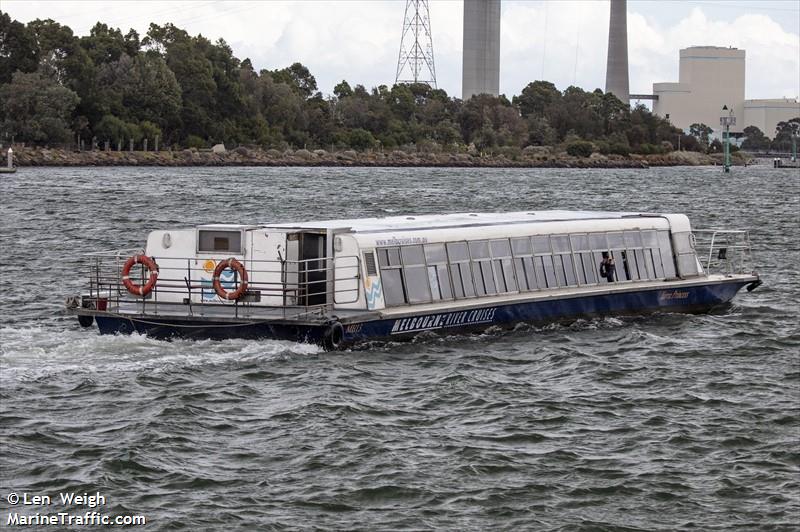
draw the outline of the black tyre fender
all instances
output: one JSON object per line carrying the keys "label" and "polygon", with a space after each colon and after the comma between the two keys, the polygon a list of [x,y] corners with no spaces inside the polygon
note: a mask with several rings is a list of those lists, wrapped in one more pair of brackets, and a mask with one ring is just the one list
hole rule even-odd
{"label": "black tyre fender", "polygon": [[334,351],[340,349],[344,342],[344,328],[340,322],[336,321],[331,321],[325,329],[323,336],[323,347],[328,351]]}
{"label": "black tyre fender", "polygon": [[94,321],[94,317],[91,315],[78,315],[78,321],[81,326],[85,328],[91,327]]}

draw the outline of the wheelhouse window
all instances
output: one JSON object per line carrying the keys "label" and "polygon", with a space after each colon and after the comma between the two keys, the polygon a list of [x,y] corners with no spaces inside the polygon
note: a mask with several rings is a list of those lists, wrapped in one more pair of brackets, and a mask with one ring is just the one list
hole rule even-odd
{"label": "wheelhouse window", "polygon": [[553,235],[551,238],[551,244],[553,251],[553,258],[557,277],[559,281],[559,286],[577,286],[577,282],[575,269],[573,263],[569,235]]}
{"label": "wheelhouse window", "polygon": [[430,285],[432,300],[453,300],[453,294],[447,260],[447,253],[444,244],[427,244],[424,247],[428,278]]}
{"label": "wheelhouse window", "polygon": [[558,286],[556,275],[556,271],[554,267],[552,253],[550,246],[550,237],[546,235],[538,235],[532,237],[533,248],[536,260],[534,266],[537,278],[540,279],[540,288],[553,288]]}
{"label": "wheelhouse window", "polygon": [[466,242],[452,242],[446,244],[449,261],[455,299],[471,298],[475,296],[475,289],[472,274],[469,251]]}
{"label": "wheelhouse window", "polygon": [[676,277],[675,265],[670,235],[669,231],[658,231],[658,238],[659,246],[665,278],[672,279]]}
{"label": "wheelhouse window", "polygon": [[660,279],[664,277],[663,272],[663,267],[660,260],[660,253],[658,249],[658,241],[656,231],[650,230],[643,230],[641,234],[643,248],[642,253],[645,266],[649,279]]}
{"label": "wheelhouse window", "polygon": [[614,259],[616,276],[616,281],[626,281],[630,280],[628,273],[627,254],[625,250],[624,232],[607,232],[608,245],[608,249]]}
{"label": "wheelhouse window", "polygon": [[606,233],[589,233],[588,237],[590,249],[592,250],[591,255],[593,261],[592,263],[593,271],[598,273],[598,283],[603,284],[608,282],[606,278],[599,275],[599,266],[603,259],[602,254],[603,252],[609,250]]}
{"label": "wheelhouse window", "polygon": [[516,271],[516,277],[520,291],[528,291],[535,290],[539,288],[534,268],[534,261],[531,241],[529,237],[511,238],[511,245],[514,258],[514,264]]}
{"label": "wheelhouse window", "polygon": [[388,306],[401,305],[406,303],[405,287],[402,272],[402,265],[399,248],[383,248],[378,250],[378,254],[381,277],[385,301]]}
{"label": "wheelhouse window", "polygon": [[625,263],[624,265],[626,273],[629,279],[634,281],[643,279],[646,279],[646,271],[644,272],[645,276],[643,278],[639,269],[639,262],[636,251],[640,251],[641,245],[641,236],[639,231],[625,231],[623,236],[625,245],[625,250],[624,257]]}
{"label": "wheelhouse window", "polygon": [[492,295],[497,293],[496,285],[494,279],[491,264],[491,259],[488,241],[474,241],[469,243],[469,250],[472,261],[475,286],[476,292],[478,296]]}
{"label": "wheelhouse window", "polygon": [[425,257],[422,245],[414,245],[400,247],[408,303],[416,303],[429,302],[431,299],[428,275],[425,262]]}
{"label": "wheelhouse window", "polygon": [[589,238],[587,234],[572,234],[570,240],[574,255],[574,259],[578,283],[582,285],[588,285],[597,284],[598,280],[597,276],[597,272],[589,243]]}
{"label": "wheelhouse window", "polygon": [[242,253],[242,232],[238,230],[216,230],[198,229],[198,252],[205,253],[223,252],[237,255]]}
{"label": "wheelhouse window", "polygon": [[490,250],[492,258],[492,267],[498,292],[502,293],[517,292],[517,285],[512,258],[511,246],[508,239],[499,239],[490,241]]}

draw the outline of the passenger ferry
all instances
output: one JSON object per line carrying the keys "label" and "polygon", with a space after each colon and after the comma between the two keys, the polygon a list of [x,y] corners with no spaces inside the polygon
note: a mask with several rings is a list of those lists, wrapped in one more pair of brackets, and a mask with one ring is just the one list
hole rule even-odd
{"label": "passenger ferry", "polygon": [[686,215],[619,212],[538,211],[534,212],[448,214],[251,225],[210,225],[150,232],[144,249],[94,253],[89,256],[89,291],[67,299],[67,308],[84,327],[96,323],[101,334],[140,333],[159,338],[268,338],[317,343],[331,350],[369,339],[406,339],[424,331],[443,333],[479,331],[491,326],[510,327],[519,322],[542,323],[603,316],[663,312],[703,312],[728,303],[742,287],[752,290],[762,282],[751,267],[750,238],[746,231],[717,230],[693,231]]}

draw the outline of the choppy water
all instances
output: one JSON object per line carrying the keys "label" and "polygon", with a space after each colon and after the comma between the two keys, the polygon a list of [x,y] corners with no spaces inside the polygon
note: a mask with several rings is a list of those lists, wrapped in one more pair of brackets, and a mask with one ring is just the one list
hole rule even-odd
{"label": "choppy water", "polygon": [[[8,493],[100,492],[107,500],[102,513],[146,515],[149,529],[352,529],[553,530],[796,529],[800,511],[800,263],[798,222],[800,173],[752,167],[724,175],[718,169],[588,170],[312,169],[26,169],[2,178],[2,254],[0,258],[0,527],[7,525]],[[733,226],[753,230],[756,260],[765,283],[757,292],[740,294],[730,309],[713,315],[611,319],[469,337],[425,338],[410,344],[370,346],[332,355],[310,346],[271,341],[161,342],[139,337],[102,337],[59,315],[63,296],[81,290],[73,259],[80,252],[141,245],[148,230],[213,222],[245,222],[410,213],[539,209],[552,208],[688,212],[696,227]],[[57,500],[48,508],[25,507],[21,513],[56,513],[65,509]]]}

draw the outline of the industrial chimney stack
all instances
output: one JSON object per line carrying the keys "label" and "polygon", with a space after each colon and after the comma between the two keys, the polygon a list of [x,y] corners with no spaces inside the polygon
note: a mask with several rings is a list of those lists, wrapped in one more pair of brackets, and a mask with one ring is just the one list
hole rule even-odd
{"label": "industrial chimney stack", "polygon": [[629,83],[627,37],[626,0],[610,0],[610,18],[606,78],[606,84],[605,91],[613,93],[617,98],[626,104],[629,104]]}
{"label": "industrial chimney stack", "polygon": [[474,95],[482,94],[499,95],[500,32],[501,0],[464,0],[463,37],[462,100],[467,100]]}

